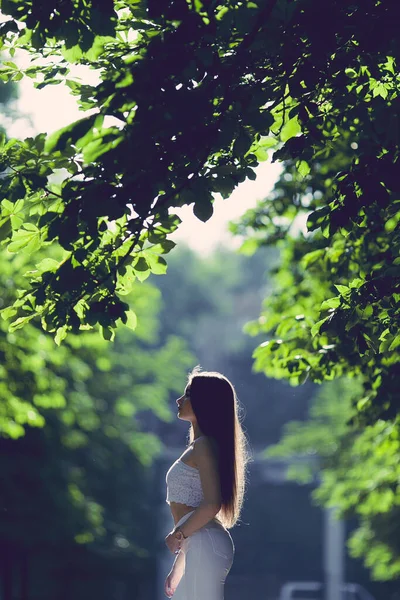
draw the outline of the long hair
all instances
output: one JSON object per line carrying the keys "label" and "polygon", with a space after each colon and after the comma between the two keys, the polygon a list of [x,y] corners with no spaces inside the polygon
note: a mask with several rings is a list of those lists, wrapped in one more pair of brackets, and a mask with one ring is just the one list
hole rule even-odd
{"label": "long hair", "polygon": [[[191,404],[201,432],[210,439],[215,450],[220,478],[221,496],[221,508],[217,516],[226,528],[232,528],[239,519],[243,502],[247,477],[247,464],[250,458],[247,448],[247,441],[241,425],[241,418],[239,402],[233,385],[225,376],[217,372],[201,371],[199,367],[195,367],[188,377],[188,388]],[[191,424],[189,432],[189,443],[194,440],[194,432]]]}

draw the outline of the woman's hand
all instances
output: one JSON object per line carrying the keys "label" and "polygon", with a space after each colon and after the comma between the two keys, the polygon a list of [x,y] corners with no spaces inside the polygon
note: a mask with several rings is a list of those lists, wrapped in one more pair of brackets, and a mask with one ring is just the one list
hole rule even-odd
{"label": "woman's hand", "polygon": [[177,554],[179,551],[181,547],[181,543],[175,536],[173,532],[171,532],[165,537],[165,542],[167,546],[172,554]]}
{"label": "woman's hand", "polygon": [[178,585],[184,573],[185,567],[185,558],[182,550],[178,555],[171,570],[166,579],[164,589],[165,593],[167,597],[171,598],[175,592]]}

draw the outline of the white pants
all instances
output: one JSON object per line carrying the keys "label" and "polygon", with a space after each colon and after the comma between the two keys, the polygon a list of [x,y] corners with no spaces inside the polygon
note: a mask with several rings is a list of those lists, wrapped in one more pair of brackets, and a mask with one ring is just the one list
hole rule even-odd
{"label": "white pants", "polygon": [[[183,541],[182,550],[185,554],[185,572],[173,596],[173,600],[224,600],[224,584],[233,562],[235,550],[234,544],[229,532],[218,520],[212,520]],[[193,511],[178,520],[177,526],[183,524]]]}

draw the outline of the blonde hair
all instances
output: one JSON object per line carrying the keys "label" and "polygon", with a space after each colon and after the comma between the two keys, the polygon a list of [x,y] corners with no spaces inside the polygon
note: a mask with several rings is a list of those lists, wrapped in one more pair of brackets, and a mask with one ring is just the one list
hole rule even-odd
{"label": "blonde hair", "polygon": [[[240,405],[233,385],[225,376],[217,372],[201,371],[200,367],[195,367],[189,375],[187,388],[194,413],[201,431],[206,436],[212,440],[217,456],[221,488],[221,508],[217,516],[227,529],[233,527],[239,520],[243,504],[247,479],[247,465],[250,460],[247,440],[241,425]],[[194,437],[193,426],[189,431],[189,441],[192,442]]]}

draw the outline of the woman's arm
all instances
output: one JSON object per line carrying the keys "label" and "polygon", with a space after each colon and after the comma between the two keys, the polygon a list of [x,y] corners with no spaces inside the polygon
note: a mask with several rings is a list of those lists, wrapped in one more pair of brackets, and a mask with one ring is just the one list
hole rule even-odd
{"label": "woman's arm", "polygon": [[185,555],[183,550],[179,550],[179,552],[177,553],[171,569],[171,573],[174,569],[178,569],[179,571],[184,570],[185,564]]}
{"label": "woman's arm", "polygon": [[205,437],[201,437],[194,445],[193,457],[198,467],[204,498],[200,504],[186,521],[178,528],[183,532],[184,536],[189,536],[213,519],[219,511],[221,507],[221,503],[220,480],[216,458],[212,449],[211,442]]}

